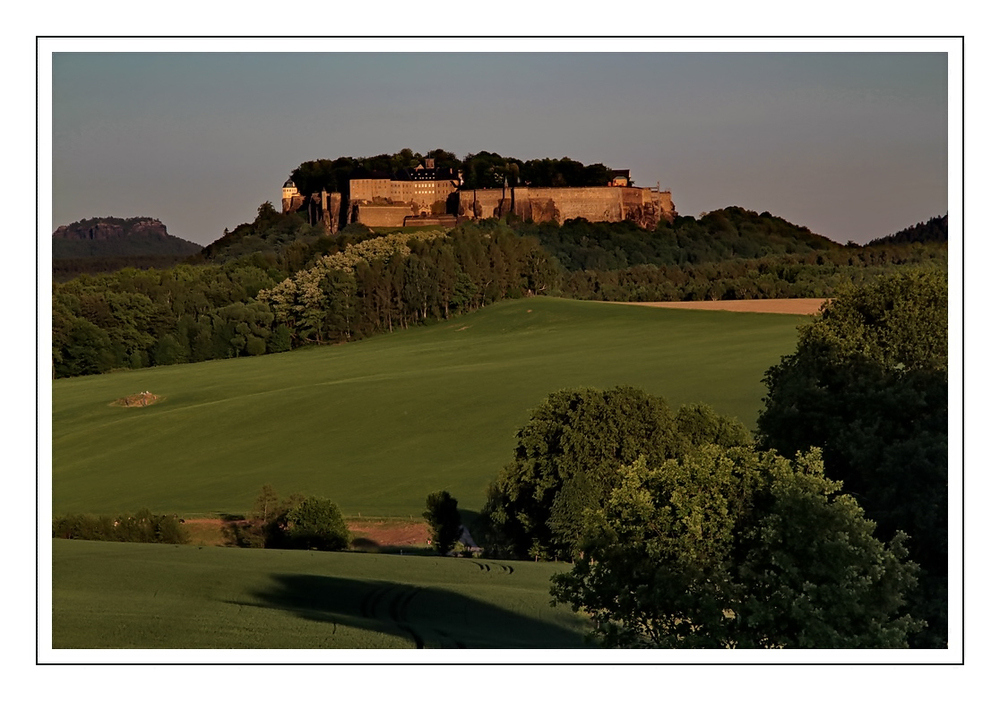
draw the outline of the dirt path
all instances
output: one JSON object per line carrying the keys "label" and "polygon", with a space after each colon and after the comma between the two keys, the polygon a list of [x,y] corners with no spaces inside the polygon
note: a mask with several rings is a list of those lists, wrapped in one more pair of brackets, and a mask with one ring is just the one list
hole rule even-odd
{"label": "dirt path", "polygon": [[818,313],[822,304],[828,300],[824,298],[798,298],[794,299],[731,300],[682,302],[625,302],[619,303],[642,306],[683,309],[712,310],[720,310],[742,312],[812,315]]}
{"label": "dirt path", "polygon": [[[352,520],[345,519],[352,538],[370,541],[371,545],[379,547],[426,547],[430,535],[427,523],[387,519],[383,520],[375,519]],[[221,531],[225,523],[222,519],[196,518],[185,520],[183,525],[193,544],[204,545],[221,545],[224,541]]]}

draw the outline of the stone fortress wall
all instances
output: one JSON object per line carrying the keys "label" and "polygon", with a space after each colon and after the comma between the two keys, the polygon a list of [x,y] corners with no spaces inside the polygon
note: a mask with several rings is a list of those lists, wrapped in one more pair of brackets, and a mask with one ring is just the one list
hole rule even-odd
{"label": "stone fortress wall", "polygon": [[522,187],[459,191],[458,213],[459,219],[477,219],[501,217],[511,211],[523,220],[536,222],[555,221],[561,224],[570,219],[581,218],[594,222],[632,221],[647,229],[653,229],[661,219],[673,220],[676,215],[670,192],[648,188],[626,187],[597,187],[536,188]]}
{"label": "stone fortress wall", "polygon": [[341,221],[362,223],[367,226],[398,227],[421,224],[430,221],[456,223],[462,221],[502,217],[511,212],[526,221],[563,223],[569,219],[583,218],[593,222],[631,221],[651,231],[663,218],[672,222],[676,215],[670,191],[629,186],[564,187],[537,188],[524,186],[460,191],[456,180],[396,180],[388,178],[351,179],[348,199],[343,200],[339,193],[317,193],[307,198],[301,195],[290,179],[282,190],[282,212],[307,210],[310,223],[323,225],[329,234],[337,232]]}
{"label": "stone fortress wall", "polygon": [[394,203],[392,204],[352,204],[352,210],[349,216],[351,221],[371,227],[387,227],[404,226],[406,218],[414,215],[413,207],[409,204],[403,203]]}

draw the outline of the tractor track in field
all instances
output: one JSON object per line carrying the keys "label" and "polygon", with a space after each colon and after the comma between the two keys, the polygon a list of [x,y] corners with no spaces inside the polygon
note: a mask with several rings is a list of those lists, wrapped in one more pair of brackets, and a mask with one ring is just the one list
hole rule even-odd
{"label": "tractor track in field", "polygon": [[[502,564],[493,563],[493,567],[499,567],[500,571],[506,574],[514,574],[514,567]],[[489,563],[476,562],[476,564],[482,572],[491,572],[492,569]]]}
{"label": "tractor track in field", "polygon": [[411,605],[415,598],[425,590],[423,588],[391,584],[376,585],[366,592],[359,603],[359,611],[362,617],[391,624],[412,640],[417,649],[427,648],[429,642],[438,642],[434,647],[467,649],[466,643],[440,627],[426,630],[414,625],[409,619]]}
{"label": "tractor track in field", "polygon": [[[369,590],[362,598],[360,605],[360,612],[362,616],[369,619],[390,622],[411,638],[418,649],[424,648],[424,639],[406,621],[408,607],[420,590],[391,584],[376,587]],[[386,599],[385,616],[379,615],[380,605]]]}

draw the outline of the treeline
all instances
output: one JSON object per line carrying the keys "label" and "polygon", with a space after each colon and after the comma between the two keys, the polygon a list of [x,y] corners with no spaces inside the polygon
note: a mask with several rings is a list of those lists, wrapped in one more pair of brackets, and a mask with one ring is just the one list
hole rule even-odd
{"label": "treeline", "polygon": [[513,223],[519,234],[536,237],[564,271],[560,279],[560,295],[578,299],[613,301],[688,301],[831,296],[840,285],[866,283],[902,267],[947,268],[947,244],[935,241],[902,243],[898,241],[865,246],[841,245],[765,212],[760,214],[736,206],[703,214],[699,219],[680,217],[672,224],[663,222],[651,233],[630,222],[600,223],[573,220],[560,227],[553,224]]}
{"label": "treeline", "polygon": [[865,247],[878,246],[885,244],[934,243],[946,243],[948,239],[948,215],[932,218],[925,222],[919,223],[902,230],[891,236],[878,238],[868,243]]}
{"label": "treeline", "polygon": [[478,309],[500,299],[539,294],[608,301],[683,301],[831,296],[843,284],[863,284],[885,273],[907,267],[942,269],[947,267],[947,243],[895,243],[861,247],[839,245],[776,217],[734,207],[680,220],[650,233],[628,223],[569,222],[564,226],[493,220],[464,224],[452,231],[408,231],[382,236],[356,224],[332,237],[319,234],[296,213],[282,214],[265,202],[253,223],[241,225],[204,250],[209,264],[185,264],[162,270],[123,269],[111,274],[82,276],[53,286],[53,376],[60,377],[99,373],[118,368],[135,368],[286,351],[302,345],[353,340]]}
{"label": "treeline", "polygon": [[53,280],[57,282],[65,282],[81,275],[96,275],[104,273],[110,273],[129,267],[140,269],[166,269],[190,260],[190,255],[128,255],[126,256],[94,256],[70,258],[54,258],[52,264]]}
{"label": "treeline", "polygon": [[741,258],[697,264],[673,265],[639,265],[623,269],[575,271],[562,276],[561,294],[576,299],[629,302],[726,300],[813,297],[829,297],[843,284],[864,284],[904,267],[947,269],[947,248],[943,245],[914,244],[906,247],[860,248],[843,248],[827,251],[755,258]]}
{"label": "treeline", "polygon": [[688,216],[679,217],[672,223],[662,220],[655,231],[648,231],[631,222],[591,223],[584,220],[569,220],[561,227],[554,223],[520,223],[515,226],[522,234],[535,236],[566,271],[592,270],[597,271],[622,269],[639,265],[681,265],[720,261],[738,258],[758,258],[777,255],[840,250],[843,246],[766,212],[758,213],[738,207],[730,207],[703,214],[699,219]]}
{"label": "treeline", "polygon": [[342,342],[471,311],[502,299],[540,293],[556,281],[556,272],[549,258],[534,240],[519,237],[495,221],[465,226],[448,233],[436,231],[363,238],[332,253],[298,261],[313,250],[311,244],[297,242],[285,248],[282,255],[263,250],[222,265],[182,265],[165,271],[125,269],[110,275],[84,276],[53,286],[53,375],[59,377],[99,373],[116,368],[135,368],[286,351],[308,343]]}
{"label": "treeline", "polygon": [[451,168],[462,173],[463,178],[462,189],[493,188],[506,184],[542,187],[581,186],[605,186],[611,179],[611,169],[600,163],[587,165],[567,157],[522,160],[485,151],[467,155],[460,160],[454,153],[440,149],[431,150],[424,155],[405,148],[396,153],[365,157],[340,157],[336,159],[319,159],[303,162],[290,175],[300,192],[306,195],[323,191],[349,193],[349,179],[396,174],[400,171],[420,165],[427,158],[433,158],[437,168]]}

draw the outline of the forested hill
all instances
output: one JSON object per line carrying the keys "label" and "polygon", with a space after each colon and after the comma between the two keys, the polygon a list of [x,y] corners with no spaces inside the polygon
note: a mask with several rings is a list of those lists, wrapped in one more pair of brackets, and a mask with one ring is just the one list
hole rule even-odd
{"label": "forested hill", "polygon": [[777,255],[801,254],[838,250],[842,245],[766,212],[760,213],[738,207],[730,207],[703,214],[699,219],[689,216],[678,217],[672,224],[663,221],[652,233],[630,222],[592,223],[581,220],[571,220],[561,227],[551,224],[515,224],[520,233],[535,236],[567,271],[593,270],[598,271],[617,270],[639,265],[677,265],[711,263],[734,259],[754,259]]}
{"label": "forested hill", "polygon": [[257,216],[253,222],[240,224],[231,231],[227,229],[221,237],[202,249],[200,256],[203,260],[213,263],[221,263],[258,253],[264,254],[273,260],[293,244],[297,247],[323,239],[322,252],[326,252],[342,236],[328,237],[321,226],[312,226],[299,213],[279,213],[269,201],[258,206]]}
{"label": "forested hill", "polygon": [[[691,216],[679,217],[672,225],[664,220],[652,233],[630,222],[591,222],[582,219],[569,221],[561,226],[553,222],[539,224],[508,219],[505,223],[517,234],[537,238],[542,247],[568,272],[586,270],[603,271],[624,269],[638,265],[685,265],[839,250],[844,246],[767,212],[757,213],[736,206],[703,214],[698,220]],[[311,226],[299,215],[278,213],[270,203],[263,203],[254,222],[240,225],[203,249],[201,256],[207,261],[221,263],[259,252],[273,260],[280,257],[309,258],[318,253],[328,253],[372,234],[364,225],[353,224],[333,237],[325,236],[321,227]]]}
{"label": "forested hill", "polygon": [[159,220],[147,217],[128,218],[102,217],[81,220],[55,230],[52,240],[54,259],[89,257],[110,257],[162,255],[167,256],[188,256],[199,252],[202,246],[168,234],[165,226]]}
{"label": "forested hill", "polygon": [[866,283],[882,275],[911,267],[947,269],[947,243],[934,241],[871,246],[841,245],[772,215],[734,207],[662,224],[652,233],[626,222],[596,224],[577,219],[562,226],[493,219],[463,223],[452,231],[409,229],[385,234],[354,223],[334,236],[325,235],[296,213],[282,214],[265,202],[252,223],[239,225],[185,264],[162,270],[139,271],[137,263],[110,274],[78,277],[53,287],[53,373],[57,377],[283,351],[305,345],[342,342],[469,312],[505,298],[541,294],[602,301],[681,301],[835,296],[842,285]]}
{"label": "forested hill", "polygon": [[925,222],[914,225],[900,231],[890,236],[875,239],[866,246],[875,246],[887,244],[894,245],[900,245],[914,243],[946,243],[948,239],[948,215],[940,217],[934,217]]}

